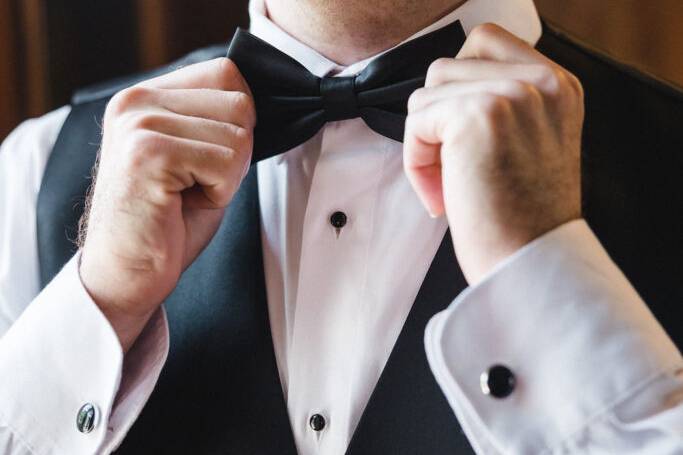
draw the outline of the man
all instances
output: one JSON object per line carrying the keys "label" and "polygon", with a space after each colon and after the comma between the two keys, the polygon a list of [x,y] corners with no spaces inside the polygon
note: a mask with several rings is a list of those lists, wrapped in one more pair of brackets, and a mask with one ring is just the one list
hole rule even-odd
{"label": "man", "polygon": [[[648,79],[643,80],[547,31],[544,36],[531,0],[457,0],[353,2],[253,0],[250,33],[237,34],[226,60],[223,49],[208,49],[158,73],[111,83],[79,93],[71,106],[26,123],[7,139],[0,154],[1,323],[0,358],[0,446],[5,453],[256,453],[683,453],[683,360],[673,342],[597,240],[582,215],[594,225],[676,342],[683,340],[675,317],[681,294],[674,281],[680,225],[662,209],[681,200],[672,178],[680,170],[674,117],[683,111],[680,93]],[[387,78],[425,64],[424,87],[399,98],[405,119],[380,102],[366,106],[368,80]],[[75,256],[72,243],[101,136],[95,120],[104,116],[96,182],[88,196]],[[305,93],[282,92],[305,82],[318,91],[316,110],[302,114],[291,107],[312,103]],[[588,120],[583,131],[583,213],[580,162],[584,113],[583,90],[577,78],[560,63],[578,74],[586,87]],[[383,96],[416,80],[380,85]],[[441,59],[420,55],[419,46],[427,53],[447,45]]]}

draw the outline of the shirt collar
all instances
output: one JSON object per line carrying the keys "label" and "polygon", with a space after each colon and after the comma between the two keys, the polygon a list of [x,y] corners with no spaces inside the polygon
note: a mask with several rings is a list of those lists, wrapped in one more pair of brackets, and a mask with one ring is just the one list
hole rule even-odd
{"label": "shirt collar", "polygon": [[[445,16],[398,44],[399,45],[459,20],[467,34],[478,25],[485,23],[496,23],[534,46],[540,38],[542,31],[540,19],[532,0],[467,0],[464,4]],[[342,77],[356,74],[363,70],[371,61],[390,49],[347,66],[337,64],[291,36],[271,21],[266,14],[265,0],[251,0],[249,5],[250,21],[250,32],[295,59],[316,76],[322,77],[331,73]]]}

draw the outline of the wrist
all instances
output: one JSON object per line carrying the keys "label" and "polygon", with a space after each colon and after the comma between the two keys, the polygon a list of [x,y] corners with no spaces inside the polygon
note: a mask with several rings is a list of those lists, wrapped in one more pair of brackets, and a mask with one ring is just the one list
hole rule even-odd
{"label": "wrist", "polygon": [[[151,309],[143,309],[142,305],[133,304],[128,297],[115,290],[122,288],[110,274],[106,274],[109,279],[101,280],[102,274],[95,274],[91,273],[92,268],[83,265],[83,255],[81,251],[78,266],[78,273],[83,287],[95,304],[111,325],[118,338],[124,353],[127,353],[141,333],[158,305],[156,305]],[[136,311],[129,311],[128,308],[132,308]]]}
{"label": "wrist", "polygon": [[125,355],[131,349],[149,321],[153,313],[143,316],[133,316],[117,311],[116,306],[104,305],[99,304],[95,298],[95,302],[114,330],[119,340],[122,349]]}
{"label": "wrist", "polygon": [[579,219],[580,215],[571,214],[557,220],[549,220],[545,223],[516,229],[512,223],[504,226],[498,226],[492,229],[493,233],[479,226],[479,230],[468,237],[467,241],[458,242],[454,236],[454,247],[464,275],[469,285],[476,285],[492,272],[500,264],[523,248],[552,230],[573,220]]}

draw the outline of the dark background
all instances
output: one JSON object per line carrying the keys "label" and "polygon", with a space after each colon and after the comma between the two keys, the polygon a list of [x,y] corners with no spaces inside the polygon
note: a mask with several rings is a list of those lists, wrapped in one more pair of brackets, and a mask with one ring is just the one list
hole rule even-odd
{"label": "dark background", "polygon": [[[36,116],[67,103],[73,90],[98,81],[162,64],[204,45],[228,41],[237,25],[247,26],[247,0],[0,0],[0,140],[23,119]],[[543,18],[592,45],[624,61],[683,86],[683,0],[535,0]]]}

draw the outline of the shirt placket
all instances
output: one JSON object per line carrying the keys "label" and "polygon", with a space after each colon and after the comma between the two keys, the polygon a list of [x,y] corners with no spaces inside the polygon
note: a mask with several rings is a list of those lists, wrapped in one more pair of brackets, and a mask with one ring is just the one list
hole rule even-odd
{"label": "shirt placket", "polygon": [[335,453],[346,445],[351,431],[350,426],[356,370],[357,321],[362,307],[367,279],[367,259],[374,229],[374,208],[382,172],[384,148],[379,145],[384,141],[367,129],[361,119],[330,123],[323,130],[320,155],[313,175],[303,226],[297,298],[290,351],[288,397],[288,406],[294,431],[299,432],[305,447],[299,447],[300,453]]}

